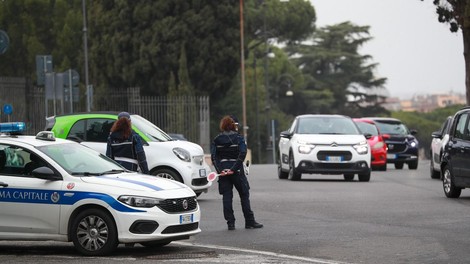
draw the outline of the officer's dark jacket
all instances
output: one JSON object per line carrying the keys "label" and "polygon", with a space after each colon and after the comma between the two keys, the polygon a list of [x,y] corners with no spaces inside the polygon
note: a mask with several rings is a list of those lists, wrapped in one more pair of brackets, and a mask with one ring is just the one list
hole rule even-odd
{"label": "officer's dark jacket", "polygon": [[110,134],[107,141],[107,145],[106,156],[110,157],[127,169],[134,171],[137,171],[140,166],[140,168],[142,173],[149,174],[149,171],[145,153],[143,148],[142,141],[139,135],[133,131],[128,139],[122,139],[122,132],[115,131]]}
{"label": "officer's dark jacket", "polygon": [[226,169],[229,169],[236,172],[242,170],[243,170],[243,162],[246,156],[247,152],[247,148],[246,143],[244,137],[237,132],[233,131],[224,131],[214,138],[213,142],[211,144],[211,159],[213,164],[215,168],[218,173]]}

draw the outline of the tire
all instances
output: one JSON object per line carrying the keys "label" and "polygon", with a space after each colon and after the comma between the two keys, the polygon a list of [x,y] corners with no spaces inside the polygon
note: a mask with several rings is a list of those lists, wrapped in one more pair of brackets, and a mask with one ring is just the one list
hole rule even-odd
{"label": "tire", "polygon": [[292,181],[297,181],[301,179],[301,173],[297,172],[296,168],[295,170],[295,165],[294,158],[292,154],[292,152],[289,156],[289,168],[288,179]]}
{"label": "tire", "polygon": [[369,170],[369,173],[363,174],[359,174],[358,177],[360,182],[369,182],[370,180],[370,176],[371,174]]}
{"label": "tire", "polygon": [[111,215],[103,210],[92,208],[94,209],[87,209],[77,215],[72,223],[70,235],[74,245],[77,250],[84,255],[91,256],[101,256],[106,255],[114,251],[118,245],[118,238],[116,225]]}
{"label": "tire", "polygon": [[347,181],[353,181],[354,179],[354,174],[344,174],[344,180]]}
{"label": "tire", "polygon": [[461,193],[462,189],[455,186],[454,183],[454,177],[449,167],[447,165],[444,169],[443,174],[443,187],[446,197],[451,198],[459,198]]}
{"label": "tire", "polygon": [[156,169],[151,171],[151,175],[153,175],[159,177],[177,181],[183,183],[184,183],[183,180],[179,174],[175,171],[170,169],[164,168],[162,169]]}
{"label": "tire", "polygon": [[151,248],[159,248],[167,245],[171,243],[171,242],[154,241],[151,241],[147,242],[141,242],[140,244],[143,246]]}
{"label": "tire", "polygon": [[440,172],[434,169],[434,162],[432,157],[431,156],[430,167],[430,177],[433,179],[439,179],[440,177]]}
{"label": "tire", "polygon": [[412,161],[408,163],[408,168],[411,170],[416,170],[418,167],[418,160],[414,161]]}
{"label": "tire", "polygon": [[282,171],[281,163],[279,163],[278,166],[278,178],[281,179],[287,179],[289,175],[289,172]]}
{"label": "tire", "polygon": [[404,164],[400,162],[401,163],[395,163],[395,165],[394,163],[395,169],[403,169]]}

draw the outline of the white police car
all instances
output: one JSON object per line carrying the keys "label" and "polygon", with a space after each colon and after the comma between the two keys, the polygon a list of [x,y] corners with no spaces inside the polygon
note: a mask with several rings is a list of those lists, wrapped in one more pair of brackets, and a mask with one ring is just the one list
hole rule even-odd
{"label": "white police car", "polygon": [[60,139],[55,139],[52,132],[40,132],[36,137],[30,136],[14,135],[24,127],[24,123],[0,123],[0,132],[10,132],[0,136],[0,240],[45,240],[72,241],[76,249],[84,255],[103,255],[111,253],[119,243],[139,243],[145,246],[163,246],[175,240],[185,239],[202,231],[199,229],[200,211],[194,191],[185,185],[178,182],[128,171],[107,157],[76,142]]}

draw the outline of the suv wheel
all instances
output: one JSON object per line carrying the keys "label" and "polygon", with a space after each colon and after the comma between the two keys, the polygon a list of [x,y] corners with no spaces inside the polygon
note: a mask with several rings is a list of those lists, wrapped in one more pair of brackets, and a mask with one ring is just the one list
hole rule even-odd
{"label": "suv wheel", "polygon": [[289,156],[289,170],[288,179],[294,181],[300,180],[301,178],[301,173],[298,173],[296,169],[295,170],[295,165],[294,158],[292,154],[292,152]]}
{"label": "suv wheel", "polygon": [[401,162],[393,164],[395,165],[395,169],[402,169],[404,164]]}
{"label": "suv wheel", "polygon": [[416,170],[418,166],[418,160],[414,161],[412,161],[408,163],[408,168],[411,170]]}
{"label": "suv wheel", "polygon": [[363,174],[359,174],[358,177],[360,182],[366,182],[370,181],[370,175],[371,175],[370,171],[367,173]]}
{"label": "suv wheel", "polygon": [[118,244],[118,239],[116,225],[110,215],[102,210],[96,209],[87,209],[78,214],[72,223],[70,236],[76,249],[82,254],[90,256],[99,256],[106,255],[115,250]]}
{"label": "suv wheel", "polygon": [[180,175],[174,171],[170,169],[162,168],[164,169],[156,169],[151,171],[151,175],[153,175],[159,177],[177,181],[183,183],[184,183]]}
{"label": "suv wheel", "polygon": [[353,181],[354,177],[354,174],[344,174],[344,177],[345,181]]}
{"label": "suv wheel", "polygon": [[430,167],[430,175],[432,179],[436,179],[440,178],[440,172],[434,169],[434,162],[432,157],[431,156]]}
{"label": "suv wheel", "polygon": [[449,198],[457,198],[460,196],[461,192],[462,189],[455,186],[454,183],[454,179],[451,171],[449,167],[450,166],[446,166],[443,173],[443,187],[445,195]]}
{"label": "suv wheel", "polygon": [[278,178],[281,179],[287,179],[289,175],[289,172],[286,172],[282,170],[282,167],[280,162],[279,160],[278,167]]}

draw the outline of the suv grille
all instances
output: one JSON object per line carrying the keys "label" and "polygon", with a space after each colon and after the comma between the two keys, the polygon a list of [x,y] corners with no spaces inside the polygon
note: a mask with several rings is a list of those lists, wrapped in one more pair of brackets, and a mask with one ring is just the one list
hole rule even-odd
{"label": "suv grille", "polygon": [[407,145],[405,144],[400,143],[398,144],[387,144],[388,149],[387,152],[390,153],[396,153],[405,152],[407,148]]}
{"label": "suv grille", "polygon": [[350,161],[352,158],[352,153],[348,151],[319,151],[317,155],[317,159],[321,161],[326,161],[328,156],[343,156],[342,161]]}
{"label": "suv grille", "polygon": [[159,202],[161,203],[156,206],[159,208],[164,211],[168,213],[176,213],[192,211],[196,209],[197,207],[197,202],[196,197],[192,197],[173,199],[169,199]]}

